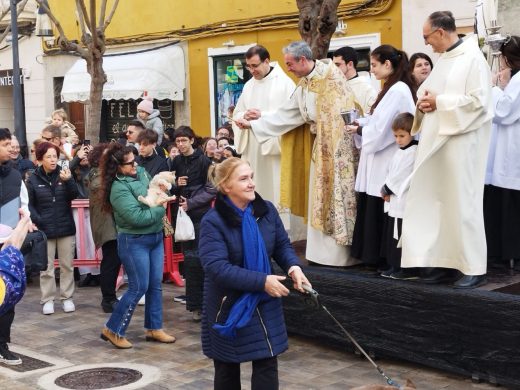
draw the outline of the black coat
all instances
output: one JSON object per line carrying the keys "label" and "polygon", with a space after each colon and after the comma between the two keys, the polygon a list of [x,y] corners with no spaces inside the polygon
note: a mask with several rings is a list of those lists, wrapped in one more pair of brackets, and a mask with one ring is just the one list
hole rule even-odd
{"label": "black coat", "polygon": [[176,178],[184,176],[188,177],[186,186],[178,186],[171,191],[177,196],[182,196],[187,199],[188,207],[187,213],[194,223],[199,222],[207,211],[211,208],[211,203],[215,197],[217,192],[208,181],[208,170],[211,164],[210,159],[202,153],[201,149],[195,149],[194,153],[189,156],[178,155],[173,160],[171,164],[170,170],[175,172]]}
{"label": "black coat", "polygon": [[38,167],[33,174],[28,178],[27,186],[29,197],[29,207],[31,214],[31,218],[38,228],[44,232],[48,238],[54,238],[74,235],[76,231],[70,202],[78,196],[78,189],[73,177],[65,182],[60,179],[59,174],[61,168],[58,166],[53,172],[47,175],[42,167]]}

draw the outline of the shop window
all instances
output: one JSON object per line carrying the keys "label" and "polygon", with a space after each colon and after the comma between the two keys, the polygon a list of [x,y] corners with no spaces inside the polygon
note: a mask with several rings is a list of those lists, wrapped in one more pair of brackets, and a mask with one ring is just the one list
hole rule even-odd
{"label": "shop window", "polygon": [[215,124],[217,128],[229,121],[228,117],[232,114],[232,110],[235,106],[242,92],[244,85],[252,76],[247,69],[243,53],[238,55],[222,56],[213,57],[214,91],[214,96]]}
{"label": "shop window", "polygon": [[[358,72],[364,72],[362,71],[370,72],[370,48],[366,47],[368,48],[355,48],[356,51],[358,55],[358,63],[356,68]],[[335,50],[328,51],[327,58],[333,59],[332,58]]]}

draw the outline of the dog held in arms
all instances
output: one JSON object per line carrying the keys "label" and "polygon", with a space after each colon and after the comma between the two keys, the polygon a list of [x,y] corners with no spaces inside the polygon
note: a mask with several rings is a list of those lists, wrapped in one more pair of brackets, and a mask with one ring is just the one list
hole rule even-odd
{"label": "dog held in arms", "polygon": [[172,185],[175,181],[175,172],[164,171],[157,174],[153,177],[149,184],[146,197],[140,196],[138,198],[139,201],[151,207],[159,206],[166,202],[177,199],[175,196],[170,196],[166,193],[172,188]]}

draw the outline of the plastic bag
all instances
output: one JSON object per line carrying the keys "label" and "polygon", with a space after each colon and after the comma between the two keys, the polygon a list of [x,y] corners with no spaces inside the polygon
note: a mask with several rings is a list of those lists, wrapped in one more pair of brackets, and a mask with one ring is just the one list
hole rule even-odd
{"label": "plastic bag", "polygon": [[190,241],[195,239],[195,232],[193,223],[190,218],[184,210],[180,207],[179,207],[177,216],[176,221],[176,226],[174,236],[176,242],[181,242]]}

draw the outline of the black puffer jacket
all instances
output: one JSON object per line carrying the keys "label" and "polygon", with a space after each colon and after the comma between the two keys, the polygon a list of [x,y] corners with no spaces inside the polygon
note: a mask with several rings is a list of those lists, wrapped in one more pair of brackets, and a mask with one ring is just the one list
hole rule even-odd
{"label": "black puffer jacket", "polygon": [[48,238],[54,238],[74,235],[76,231],[70,202],[78,196],[78,189],[76,183],[73,178],[66,181],[62,181],[59,176],[60,169],[59,165],[51,174],[47,175],[41,166],[35,170],[34,174],[29,177],[27,186],[29,197],[29,206],[31,214],[31,218],[38,228],[44,232]]}
{"label": "black puffer jacket", "polygon": [[195,149],[194,153],[189,156],[179,155],[174,158],[171,165],[171,171],[175,171],[176,178],[184,176],[188,177],[186,186],[178,186],[171,191],[177,196],[182,196],[187,198],[188,208],[187,212],[194,223],[200,221],[205,213],[210,209],[212,200],[215,198],[217,192],[208,181],[208,170],[211,164],[209,158],[204,155],[200,149]]}

